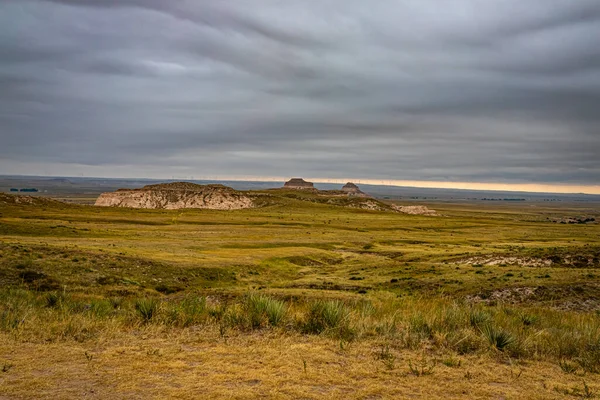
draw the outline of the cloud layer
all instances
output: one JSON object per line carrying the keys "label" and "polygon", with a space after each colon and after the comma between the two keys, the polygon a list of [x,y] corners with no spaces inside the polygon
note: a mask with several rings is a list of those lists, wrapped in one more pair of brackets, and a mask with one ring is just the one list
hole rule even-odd
{"label": "cloud layer", "polygon": [[489,3],[473,0],[415,0],[370,2],[343,0],[288,2],[275,1],[53,0],[4,0],[0,7],[0,169],[13,173],[42,174],[49,170],[69,174],[71,165],[109,175],[133,175],[312,176],[420,180],[597,184],[600,171],[600,5],[597,0],[497,0]]}

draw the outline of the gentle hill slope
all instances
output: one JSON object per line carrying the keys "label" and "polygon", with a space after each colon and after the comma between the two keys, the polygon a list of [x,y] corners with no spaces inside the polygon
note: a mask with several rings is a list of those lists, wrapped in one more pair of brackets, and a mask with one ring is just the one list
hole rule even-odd
{"label": "gentle hill slope", "polygon": [[19,204],[28,205],[40,206],[57,205],[65,205],[62,202],[44,197],[23,195],[16,195],[0,193],[0,205],[21,205]]}

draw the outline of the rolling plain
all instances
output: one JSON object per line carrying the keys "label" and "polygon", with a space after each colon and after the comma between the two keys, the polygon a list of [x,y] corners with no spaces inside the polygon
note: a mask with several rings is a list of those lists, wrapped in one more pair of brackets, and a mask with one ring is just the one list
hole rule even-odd
{"label": "rolling plain", "polygon": [[258,208],[239,210],[149,210],[68,204],[46,199],[0,195],[0,398],[140,398],[475,398],[520,399],[587,398],[600,397],[600,226],[596,223],[555,223],[559,218],[600,217],[595,204],[497,203],[428,203],[440,216],[409,215],[395,212],[364,210],[317,202],[309,194],[295,195],[284,191]]}

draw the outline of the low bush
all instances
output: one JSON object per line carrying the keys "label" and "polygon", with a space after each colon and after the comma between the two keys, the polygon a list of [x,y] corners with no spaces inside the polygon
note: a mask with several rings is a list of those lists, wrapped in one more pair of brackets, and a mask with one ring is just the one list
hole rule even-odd
{"label": "low bush", "polygon": [[153,298],[142,298],[135,301],[135,308],[142,320],[146,322],[150,321],[154,317],[155,317],[158,311],[159,307],[159,303],[157,299]]}
{"label": "low bush", "polygon": [[310,306],[306,320],[303,325],[303,332],[315,334],[327,333],[347,339],[351,336],[350,320],[350,310],[344,303],[338,300],[319,300],[313,302]]}
{"label": "low bush", "polygon": [[505,330],[498,329],[493,326],[494,325],[488,324],[480,328],[483,335],[493,347],[501,351],[503,351],[510,345],[516,341],[516,337],[511,333]]}

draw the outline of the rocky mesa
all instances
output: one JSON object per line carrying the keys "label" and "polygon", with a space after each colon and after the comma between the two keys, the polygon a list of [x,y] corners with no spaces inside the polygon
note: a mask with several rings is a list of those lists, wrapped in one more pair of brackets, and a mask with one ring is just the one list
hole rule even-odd
{"label": "rocky mesa", "polygon": [[300,178],[293,178],[286,182],[285,183],[283,187],[287,189],[304,190],[316,190],[313,183],[311,182],[305,181],[304,179]]}
{"label": "rocky mesa", "polygon": [[229,187],[218,184],[202,185],[185,182],[176,182],[163,184],[149,185],[139,189],[120,189],[115,192],[102,193],[96,201],[95,206],[143,208],[152,209],[175,209],[190,208],[228,210],[251,208],[255,207],[253,197],[243,192],[239,192]]}
{"label": "rocky mesa", "polygon": [[355,184],[351,182],[347,182],[342,188],[342,191],[348,195],[348,196],[369,197],[368,195],[361,191],[359,187]]}

